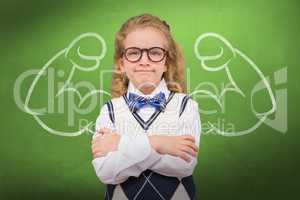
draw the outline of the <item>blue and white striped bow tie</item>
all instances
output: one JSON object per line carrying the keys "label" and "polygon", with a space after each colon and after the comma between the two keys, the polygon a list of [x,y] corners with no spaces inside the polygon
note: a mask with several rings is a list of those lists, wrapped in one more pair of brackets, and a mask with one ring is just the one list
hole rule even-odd
{"label": "blue and white striped bow tie", "polygon": [[166,105],[166,101],[165,94],[162,92],[159,93],[151,98],[146,98],[133,93],[129,93],[129,107],[132,112],[136,112],[137,111],[141,108],[146,105],[150,105],[156,109],[157,110],[162,111],[165,109]]}

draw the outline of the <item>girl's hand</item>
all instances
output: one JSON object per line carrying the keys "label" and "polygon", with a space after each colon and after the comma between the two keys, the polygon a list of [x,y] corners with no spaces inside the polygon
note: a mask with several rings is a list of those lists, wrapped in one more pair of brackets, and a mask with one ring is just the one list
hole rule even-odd
{"label": "girl's hand", "polygon": [[196,157],[198,153],[198,147],[196,146],[194,137],[190,135],[180,136],[167,136],[157,135],[153,135],[148,137],[151,145],[158,153],[163,154],[167,154],[175,156],[177,156],[188,162],[190,162],[191,158],[190,159],[189,155]]}
{"label": "girl's hand", "polygon": [[94,159],[98,157],[102,157],[107,155],[107,153],[114,151],[116,151],[118,148],[119,141],[121,136],[119,134],[115,133],[111,133],[111,130],[105,128],[98,131],[97,130],[98,135],[92,140],[92,145],[91,145],[93,156]]}

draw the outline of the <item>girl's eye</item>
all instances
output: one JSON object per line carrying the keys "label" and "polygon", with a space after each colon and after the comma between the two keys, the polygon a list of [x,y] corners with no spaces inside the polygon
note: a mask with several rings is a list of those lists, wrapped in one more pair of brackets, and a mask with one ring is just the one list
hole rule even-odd
{"label": "girl's eye", "polygon": [[131,51],[126,53],[128,54],[126,55],[132,56],[139,55],[139,52],[137,51]]}
{"label": "girl's eye", "polygon": [[150,51],[150,54],[154,56],[161,56],[163,53],[162,52],[157,50],[152,50],[154,51]]}

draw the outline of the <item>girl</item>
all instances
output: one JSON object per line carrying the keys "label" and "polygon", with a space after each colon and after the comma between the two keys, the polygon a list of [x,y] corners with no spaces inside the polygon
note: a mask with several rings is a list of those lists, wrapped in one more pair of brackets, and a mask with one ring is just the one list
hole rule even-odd
{"label": "girl", "polygon": [[124,24],[116,35],[115,44],[115,67],[112,84],[112,99],[102,107],[100,114],[96,122],[96,128],[97,132],[94,136],[92,143],[92,150],[94,159],[92,163],[99,179],[108,186],[104,199],[141,199],[145,200],[196,199],[196,191],[192,176],[193,171],[197,163],[197,156],[200,138],[200,122],[197,103],[191,99],[185,94],[186,90],[184,75],[183,57],[181,52],[171,35],[169,25],[157,17],[147,14],[132,17]]}

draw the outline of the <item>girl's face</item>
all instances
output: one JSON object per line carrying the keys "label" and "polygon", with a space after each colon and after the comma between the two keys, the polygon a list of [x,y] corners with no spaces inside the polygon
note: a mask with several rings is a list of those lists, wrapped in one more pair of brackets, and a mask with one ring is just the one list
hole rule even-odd
{"label": "girl's face", "polygon": [[[151,61],[148,57],[146,51],[142,51],[142,55],[139,61],[133,62],[130,61],[123,55],[120,66],[122,72],[124,72],[132,83],[133,83],[135,87],[141,90],[145,87],[153,86],[157,86],[159,83],[163,74],[167,70],[165,65],[166,61],[166,55],[162,60],[158,62]],[[125,50],[131,47],[136,47],[142,49],[149,49],[153,47],[159,47],[165,49],[166,45],[166,40],[164,36],[161,32],[156,29],[151,27],[145,28],[139,28],[135,29],[127,35],[124,41],[124,48]],[[155,57],[158,53],[160,53],[155,51],[148,53]],[[125,55],[135,56],[137,52],[132,52]]]}

